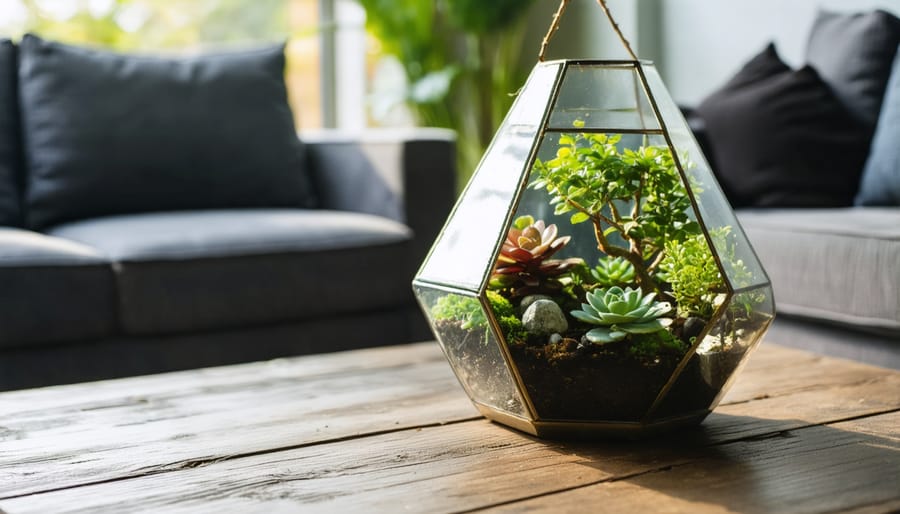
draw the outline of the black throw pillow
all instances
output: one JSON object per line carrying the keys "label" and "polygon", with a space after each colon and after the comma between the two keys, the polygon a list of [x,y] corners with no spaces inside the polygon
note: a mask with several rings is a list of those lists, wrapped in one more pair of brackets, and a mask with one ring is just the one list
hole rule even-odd
{"label": "black throw pillow", "polygon": [[771,43],[763,52],[752,59],[727,83],[697,106],[697,113],[705,122],[708,140],[716,167],[714,171],[733,207],[784,207],[843,206],[852,205],[867,152],[870,133],[851,116],[810,66],[795,71],[781,61]]}
{"label": "black throw pillow", "polygon": [[851,14],[819,11],[810,33],[806,54],[806,62],[817,70],[822,79],[832,88],[836,96],[851,113],[871,129],[876,126],[886,85],[891,73],[893,57],[900,40],[900,19],[886,11],[876,10],[871,12]]}
{"label": "black throw pillow", "polygon": [[18,113],[16,69],[17,65],[16,47],[10,40],[0,40],[0,226],[16,226],[20,224],[20,206],[18,182],[21,178],[21,163]]}
{"label": "black throw pillow", "polygon": [[28,34],[21,40],[19,78],[27,180],[26,207],[28,225],[34,228],[90,217],[151,211],[254,207],[310,207],[313,203],[310,184],[304,165],[304,150],[296,134],[285,86],[283,45],[245,51],[180,58],[168,58],[119,54],[46,41]]}

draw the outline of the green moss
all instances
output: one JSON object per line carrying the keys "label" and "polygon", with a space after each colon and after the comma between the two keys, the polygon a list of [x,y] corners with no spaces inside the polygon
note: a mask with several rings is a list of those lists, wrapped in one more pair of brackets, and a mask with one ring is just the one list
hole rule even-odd
{"label": "green moss", "polygon": [[[488,322],[478,298],[453,294],[449,294],[438,299],[432,309],[432,315],[435,320],[453,320],[462,322],[461,327],[468,330],[481,329],[488,331]],[[504,337],[508,343],[517,343],[527,339],[527,332],[524,328],[521,321],[516,315],[515,308],[510,301],[498,293],[491,291],[487,291],[488,302],[497,320]]]}
{"label": "green moss", "polygon": [[516,315],[515,308],[510,301],[498,293],[493,291],[487,291],[487,299],[497,320],[504,338],[508,344],[514,344],[526,341],[528,334],[521,321]]}
{"label": "green moss", "polygon": [[511,316],[515,316],[515,309],[510,301],[497,292],[493,291],[487,291],[486,294],[488,301],[494,313],[497,318]]}
{"label": "green moss", "polygon": [[628,350],[631,355],[642,360],[651,360],[661,355],[665,354],[684,355],[690,346],[685,343],[667,331],[661,331],[651,334],[634,335]]}
{"label": "green moss", "polygon": [[432,316],[436,321],[443,320],[454,320],[463,322],[462,327],[466,329],[479,328],[487,328],[487,322],[480,302],[477,297],[470,297],[453,294],[448,294],[438,299],[432,309]]}

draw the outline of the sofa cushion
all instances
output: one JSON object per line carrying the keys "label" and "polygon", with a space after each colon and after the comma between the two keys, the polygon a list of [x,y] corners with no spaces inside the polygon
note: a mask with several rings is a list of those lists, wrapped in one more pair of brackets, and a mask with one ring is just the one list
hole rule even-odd
{"label": "sofa cushion", "polygon": [[794,71],[784,64],[772,44],[750,61],[725,85],[702,102],[695,112],[704,119],[717,177],[733,207],[842,206],[852,205],[869,145],[869,136],[837,100],[829,88],[809,66]]}
{"label": "sofa cushion", "polygon": [[98,338],[112,334],[116,326],[113,275],[109,262],[94,250],[82,244],[15,228],[0,228],[0,348]]}
{"label": "sofa cushion", "polygon": [[32,228],[95,216],[154,211],[246,207],[307,207],[313,204],[302,145],[297,138],[285,88],[283,45],[238,52],[180,58],[168,58],[118,54],[56,43],[27,34],[20,43],[20,90],[28,181],[27,220]]}
{"label": "sofa cushion", "polygon": [[120,216],[75,222],[51,228],[49,233],[94,246],[115,262],[120,298],[120,311],[124,332],[136,335],[222,329],[268,323],[284,322],[394,307],[409,303],[413,269],[407,258],[411,231],[399,222],[364,214],[322,210],[250,209],[162,213]]}
{"label": "sofa cushion", "polygon": [[737,215],[772,281],[778,312],[828,321],[860,329],[886,332],[896,337],[900,336],[900,288],[897,281],[900,276],[900,208],[865,208],[783,210],[779,209],[742,211]]}
{"label": "sofa cushion", "polygon": [[832,88],[840,102],[845,105],[854,117],[863,122],[870,130],[875,127],[895,51],[900,40],[900,19],[885,11],[877,10],[872,12],[851,14],[823,11],[819,11],[809,35],[806,57],[807,62],[817,70],[825,82]]}
{"label": "sofa cushion", "polygon": [[877,127],[865,166],[859,192],[856,198],[856,205],[885,205],[900,206],[900,46],[894,60],[893,71],[884,97]]}
{"label": "sofa cushion", "polygon": [[20,206],[18,182],[21,177],[17,89],[17,80],[16,76],[17,58],[15,45],[10,40],[0,39],[0,226],[14,226],[20,223]]}

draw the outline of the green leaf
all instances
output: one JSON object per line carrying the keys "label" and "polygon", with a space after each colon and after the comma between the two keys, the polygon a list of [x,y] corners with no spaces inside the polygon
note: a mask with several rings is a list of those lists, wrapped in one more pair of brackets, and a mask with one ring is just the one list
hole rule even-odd
{"label": "green leaf", "polygon": [[570,217],[570,222],[572,225],[582,223],[590,219],[590,217],[587,213],[581,212],[577,212]]}
{"label": "green leaf", "polygon": [[440,70],[428,73],[411,85],[408,94],[411,101],[418,104],[425,103],[434,103],[442,100],[449,94],[451,83],[460,71],[459,67],[451,65]]}
{"label": "green leaf", "polygon": [[529,226],[534,224],[534,218],[529,215],[524,215],[515,219],[514,224],[513,224],[515,228],[521,230]]}
{"label": "green leaf", "polygon": [[624,338],[627,334],[623,332],[600,327],[601,328],[596,328],[589,331],[585,334],[586,338],[593,343],[604,344],[618,341]]}
{"label": "green leaf", "polygon": [[642,323],[631,323],[613,327],[615,329],[630,333],[641,334],[658,332],[663,329],[668,325],[671,324],[671,320],[666,318],[662,318]]}
{"label": "green leaf", "polygon": [[557,215],[561,215],[571,211],[573,209],[569,204],[565,203],[559,203],[554,210],[554,214]]}

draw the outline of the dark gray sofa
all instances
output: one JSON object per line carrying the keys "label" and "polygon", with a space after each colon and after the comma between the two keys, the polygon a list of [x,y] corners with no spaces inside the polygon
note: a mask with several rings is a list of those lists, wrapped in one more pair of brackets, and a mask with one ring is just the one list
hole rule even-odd
{"label": "dark gray sofa", "polygon": [[451,208],[455,195],[454,135],[447,130],[429,129],[390,131],[296,133],[283,84],[284,50],[279,46],[185,59],[121,55],[55,43],[27,35],[19,45],[0,41],[0,389],[22,388],[423,340],[431,337],[411,292],[410,281]]}
{"label": "dark gray sofa", "polygon": [[0,227],[0,388],[9,389],[157,372],[429,339],[430,335],[408,287],[415,270],[441,226],[454,201],[454,138],[449,131],[421,129],[413,131],[376,131],[363,134],[322,133],[304,136],[319,202],[317,209],[226,209],[132,214],[74,221],[36,232],[18,227]]}

